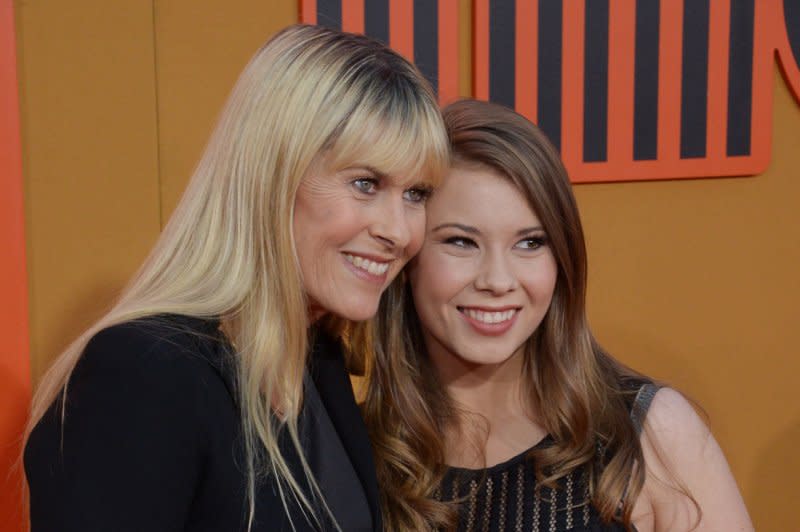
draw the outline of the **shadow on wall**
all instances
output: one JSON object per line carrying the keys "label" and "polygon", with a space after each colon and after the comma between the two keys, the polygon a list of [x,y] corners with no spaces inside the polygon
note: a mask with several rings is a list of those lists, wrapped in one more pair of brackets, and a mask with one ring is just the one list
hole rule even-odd
{"label": "shadow on wall", "polygon": [[781,531],[800,530],[800,513],[797,508],[800,490],[781,490],[776,487],[787,485],[787,479],[791,479],[789,484],[796,486],[800,473],[800,418],[792,426],[771,442],[760,452],[754,476],[750,481],[747,498],[752,519],[757,529]]}

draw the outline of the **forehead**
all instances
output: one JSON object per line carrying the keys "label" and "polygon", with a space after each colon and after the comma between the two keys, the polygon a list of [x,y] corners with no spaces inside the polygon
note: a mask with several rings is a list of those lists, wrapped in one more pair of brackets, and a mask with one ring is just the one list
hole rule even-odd
{"label": "forehead", "polygon": [[515,231],[524,226],[539,225],[538,217],[527,201],[525,197],[511,181],[494,170],[483,167],[461,167],[457,166],[450,169],[440,186],[429,201],[427,207],[427,213],[429,225],[444,223],[461,223],[478,227],[503,229],[507,227]]}

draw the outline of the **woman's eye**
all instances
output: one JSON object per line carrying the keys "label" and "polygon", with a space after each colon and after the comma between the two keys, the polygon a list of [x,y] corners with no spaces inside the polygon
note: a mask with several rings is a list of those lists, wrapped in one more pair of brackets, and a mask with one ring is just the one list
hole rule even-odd
{"label": "woman's eye", "polygon": [[527,250],[536,250],[546,245],[546,237],[542,236],[537,236],[533,237],[529,237],[522,240],[517,243],[516,247]]}
{"label": "woman's eye", "polygon": [[376,192],[378,185],[377,180],[373,178],[358,178],[351,182],[354,187],[360,192],[367,194],[372,194]]}
{"label": "woman's eye", "polygon": [[452,237],[445,239],[444,243],[460,248],[466,248],[477,247],[474,241],[468,238],[464,237]]}
{"label": "woman's eye", "polygon": [[408,189],[404,193],[404,198],[408,201],[412,203],[423,203],[427,200],[431,193],[430,187],[425,187],[421,186]]}

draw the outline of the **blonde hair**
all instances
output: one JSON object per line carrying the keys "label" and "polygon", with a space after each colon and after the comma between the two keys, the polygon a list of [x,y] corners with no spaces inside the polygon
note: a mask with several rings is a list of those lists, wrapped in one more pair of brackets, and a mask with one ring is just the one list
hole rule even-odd
{"label": "blonde hair", "polygon": [[[456,166],[476,166],[494,170],[517,188],[541,221],[558,268],[556,287],[548,313],[525,346],[525,372],[527,396],[540,414],[545,429],[553,438],[555,445],[533,449],[532,456],[540,482],[550,486],[576,468],[587,467],[591,501],[606,521],[620,520],[629,527],[633,504],[644,482],[642,445],[629,417],[629,402],[636,390],[625,382],[647,379],[618,363],[597,344],[589,329],[585,312],[587,261],[582,225],[567,173],[555,149],[537,127],[510,109],[486,102],[466,100],[449,105],[443,112]],[[453,527],[456,517],[452,504],[436,501],[433,495],[445,473],[444,446],[446,429],[459,423],[461,414],[439,383],[427,355],[420,324],[407,282],[399,278],[385,294],[375,321],[374,348],[369,369],[364,414],[375,449],[378,478],[383,489],[382,506],[386,530],[422,530]]]}
{"label": "blonde hair", "polygon": [[[238,386],[248,470],[249,519],[253,520],[255,479],[262,473],[275,475],[285,509],[290,498],[316,519],[313,498],[304,493],[278,447],[278,433],[284,429],[300,452],[296,421],[302,404],[302,381],[306,366],[309,319],[292,231],[294,204],[299,182],[316,158],[324,155],[334,170],[358,161],[384,172],[419,176],[420,181],[436,184],[449,163],[447,142],[435,97],[421,74],[407,61],[374,39],[313,26],[295,25],[278,33],[254,55],[236,83],[201,159],[180,202],[151,253],[109,312],[72,343],[44,375],[34,397],[25,439],[59,395],[67,396],[69,379],[88,341],[100,330],[122,322],[161,313],[221,318],[226,335],[238,353]],[[314,487],[307,464],[303,463],[304,473]]]}

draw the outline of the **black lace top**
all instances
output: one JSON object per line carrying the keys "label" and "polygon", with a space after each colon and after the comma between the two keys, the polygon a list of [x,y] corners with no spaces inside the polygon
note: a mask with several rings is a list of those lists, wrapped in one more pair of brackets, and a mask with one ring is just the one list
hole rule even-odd
{"label": "black lace top", "polygon": [[[549,434],[532,448],[504,462],[486,469],[475,470],[452,467],[448,470],[436,494],[437,499],[444,501],[460,500],[457,531],[462,532],[498,532],[513,531],[517,532],[606,531],[625,531],[621,524],[603,522],[597,509],[591,505],[588,495],[587,473],[585,469],[574,470],[558,481],[557,488],[553,489],[538,484],[528,453],[532,450],[554,444]],[[631,416],[634,426],[639,430],[654,395],[658,388],[651,384],[643,384],[639,389],[631,408]]]}

